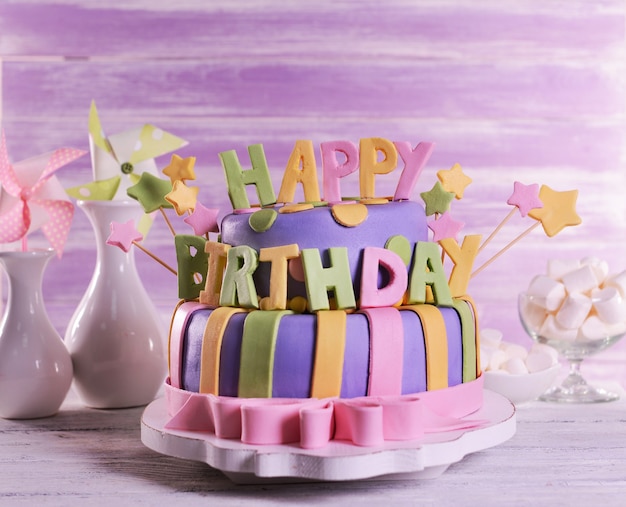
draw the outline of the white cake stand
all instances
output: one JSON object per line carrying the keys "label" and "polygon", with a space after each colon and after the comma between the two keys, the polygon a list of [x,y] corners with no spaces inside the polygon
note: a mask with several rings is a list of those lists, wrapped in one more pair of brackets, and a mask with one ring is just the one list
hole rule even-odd
{"label": "white cake stand", "polygon": [[195,432],[164,429],[168,419],[165,398],[156,399],[145,409],[141,421],[141,440],[149,448],[169,456],[203,462],[221,471],[234,483],[270,483],[316,481],[344,481],[370,479],[385,480],[427,478],[437,477],[445,471],[449,465],[459,461],[469,454],[495,446],[506,441],[514,435],[516,427],[514,406],[505,397],[485,389],[483,407],[468,418],[489,421],[486,426],[474,429],[428,434],[418,441],[390,442],[375,448],[360,447],[334,440],[322,449],[309,450],[300,448],[297,444],[257,446],[245,444],[237,440],[223,440],[208,432]]}

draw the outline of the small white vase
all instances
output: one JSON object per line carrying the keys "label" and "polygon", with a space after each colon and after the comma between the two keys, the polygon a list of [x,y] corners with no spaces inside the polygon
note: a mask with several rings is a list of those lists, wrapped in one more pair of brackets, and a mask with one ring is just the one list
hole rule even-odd
{"label": "small white vase", "polygon": [[123,223],[131,219],[138,220],[143,214],[143,210],[136,201],[79,201],[78,206],[87,214],[96,235],[97,260],[93,277],[67,328],[65,341],[73,359],[75,388],[84,405],[96,408],[120,408],[145,405],[154,399],[165,378],[166,368],[165,341],[165,329],[137,273],[134,258],[134,248],[127,253],[117,247],[106,244],[112,221]]}
{"label": "small white vase", "polygon": [[47,263],[55,254],[52,249],[22,252],[0,252],[0,262],[8,275],[9,290],[6,309],[0,327],[0,418],[25,419],[47,417],[55,414],[63,402],[72,382],[72,364],[69,353],[59,334],[50,322],[43,300],[42,289],[42,278]]}

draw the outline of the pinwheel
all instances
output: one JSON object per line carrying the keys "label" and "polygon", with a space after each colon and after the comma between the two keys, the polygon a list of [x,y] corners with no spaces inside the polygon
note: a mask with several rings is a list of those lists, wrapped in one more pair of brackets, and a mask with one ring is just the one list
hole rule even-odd
{"label": "pinwheel", "polygon": [[54,174],[60,168],[85,154],[85,151],[71,148],[61,148],[49,153],[31,158],[14,164],[10,163],[6,147],[5,135],[3,131],[0,150],[0,243],[7,243],[22,240],[23,248],[26,249],[26,235],[39,228],[60,257],[68,234],[74,210],[72,202],[68,199],[65,191]]}
{"label": "pinwheel", "polygon": [[148,124],[106,137],[102,129],[95,103],[92,100],[89,118],[89,133],[91,158],[94,181],[86,184],[68,189],[67,193],[72,197],[85,200],[100,200],[127,199],[127,189],[137,182],[142,173],[146,172],[156,176],[158,172],[154,158],[173,151],[189,143],[185,140],[171,134],[155,126]]}

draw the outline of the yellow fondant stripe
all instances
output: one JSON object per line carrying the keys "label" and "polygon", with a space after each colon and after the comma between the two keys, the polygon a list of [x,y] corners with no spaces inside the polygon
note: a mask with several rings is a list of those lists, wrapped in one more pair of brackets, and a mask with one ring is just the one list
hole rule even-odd
{"label": "yellow fondant stripe", "polygon": [[219,391],[220,363],[220,356],[224,332],[232,315],[238,313],[246,312],[243,308],[219,307],[212,311],[207,321],[204,332],[202,345],[200,377],[199,392],[204,393],[218,395]]}
{"label": "yellow fondant stripe", "polygon": [[433,390],[448,387],[448,352],[447,335],[444,318],[440,311],[436,306],[428,304],[410,305],[402,308],[413,311],[418,315],[421,320],[424,336],[426,355],[426,368],[427,390]]}
{"label": "yellow fondant stripe", "polygon": [[471,308],[466,301],[458,299],[454,299],[453,305],[460,318],[462,337],[462,379],[463,383],[471,381],[476,379],[476,348],[475,327]]}
{"label": "yellow fondant stripe", "polygon": [[480,348],[479,323],[478,316],[475,305],[473,299],[469,296],[463,296],[461,299],[465,301],[468,305],[471,311],[474,324],[474,336],[475,340],[476,360],[475,370],[476,372],[476,377],[480,376],[481,372]]}
{"label": "yellow fondant stripe", "polygon": [[311,398],[339,397],[341,392],[346,334],[346,312],[339,310],[317,312],[316,348],[311,390]]}
{"label": "yellow fondant stripe", "polygon": [[280,321],[283,316],[294,313],[285,309],[284,311],[252,311],[246,318],[243,329],[238,392],[238,397],[257,398],[268,398],[272,397],[274,357]]}

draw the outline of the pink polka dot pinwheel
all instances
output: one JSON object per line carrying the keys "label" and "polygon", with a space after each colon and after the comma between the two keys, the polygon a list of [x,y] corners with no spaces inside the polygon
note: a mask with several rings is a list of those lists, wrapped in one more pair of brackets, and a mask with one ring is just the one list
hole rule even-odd
{"label": "pink polka dot pinwheel", "polygon": [[24,241],[27,234],[39,228],[60,257],[61,256],[69,231],[74,211],[74,206],[54,174],[60,168],[85,154],[85,151],[71,148],[63,148],[13,164],[10,163],[6,147],[5,135],[3,131],[0,146],[0,243],[8,243],[20,240]]}

